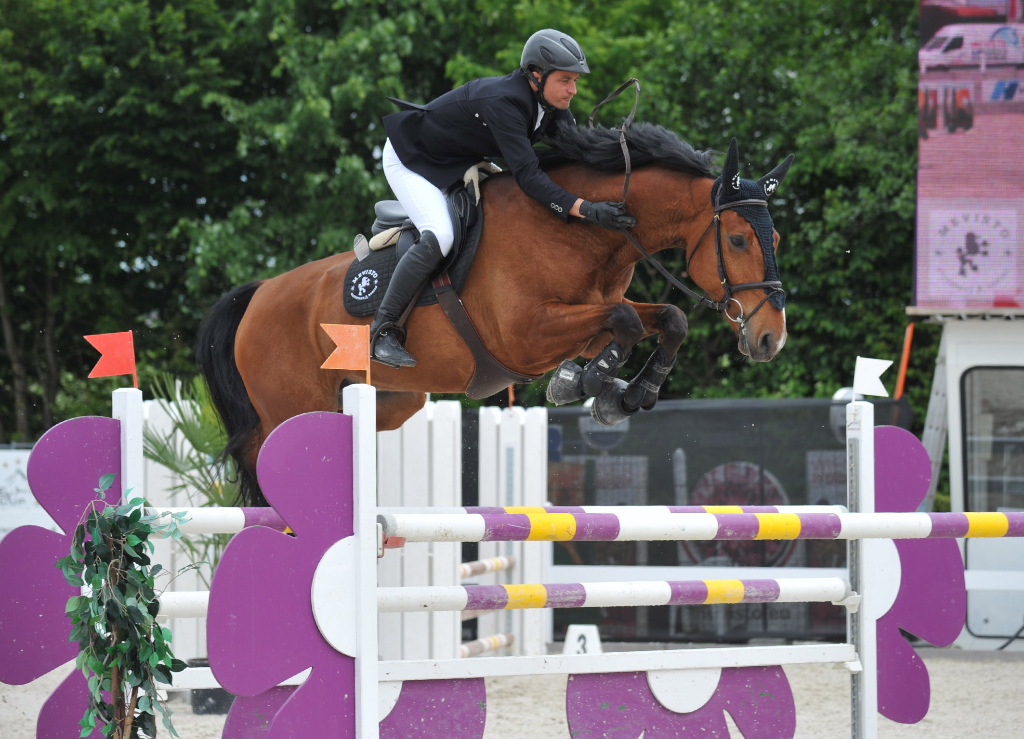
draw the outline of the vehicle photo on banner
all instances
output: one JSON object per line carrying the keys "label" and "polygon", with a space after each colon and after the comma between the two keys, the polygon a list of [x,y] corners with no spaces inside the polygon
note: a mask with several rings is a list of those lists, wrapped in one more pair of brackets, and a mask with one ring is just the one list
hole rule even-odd
{"label": "vehicle photo on banner", "polygon": [[1024,261],[1018,257],[1021,252],[1024,184],[1018,173],[1019,152],[1024,141],[1024,12],[1021,0],[986,0],[954,5],[942,0],[921,0],[918,105],[919,159],[916,300],[917,306],[953,306],[965,308],[1014,308],[1024,306]]}

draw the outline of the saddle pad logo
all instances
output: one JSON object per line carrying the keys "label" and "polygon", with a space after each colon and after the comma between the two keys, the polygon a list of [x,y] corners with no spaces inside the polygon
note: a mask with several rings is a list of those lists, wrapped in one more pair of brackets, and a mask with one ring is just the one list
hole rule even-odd
{"label": "saddle pad logo", "polygon": [[377,291],[379,284],[379,277],[377,271],[373,269],[364,269],[356,274],[352,279],[350,290],[351,297],[356,300],[367,300]]}

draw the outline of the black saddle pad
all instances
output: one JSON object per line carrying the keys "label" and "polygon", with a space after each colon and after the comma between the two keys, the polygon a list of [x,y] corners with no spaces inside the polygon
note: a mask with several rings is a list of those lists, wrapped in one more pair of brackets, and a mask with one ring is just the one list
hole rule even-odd
{"label": "black saddle pad", "polygon": [[[448,194],[449,210],[456,235],[456,244],[433,278],[447,271],[452,285],[439,288],[427,285],[416,303],[417,307],[438,303],[436,296],[440,291],[453,289],[460,292],[466,280],[475,255],[483,228],[483,213],[482,204],[476,204],[471,193],[460,187]],[[398,261],[398,246],[393,246],[372,252],[362,261],[354,260],[346,273],[344,300],[345,309],[352,317],[363,317],[373,315],[381,302]],[[459,240],[460,231],[466,235]]]}

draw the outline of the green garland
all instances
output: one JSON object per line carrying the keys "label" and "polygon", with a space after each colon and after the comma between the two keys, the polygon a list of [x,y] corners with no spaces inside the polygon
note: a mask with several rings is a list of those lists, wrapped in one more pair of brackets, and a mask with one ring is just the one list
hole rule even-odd
{"label": "green garland", "polygon": [[101,503],[116,475],[103,475],[96,490],[98,500],[91,502],[84,521],[75,528],[70,554],[56,563],[70,585],[85,588],[84,594],[70,598],[65,609],[73,624],[69,640],[80,643],[76,666],[88,680],[90,696],[88,708],[80,723],[85,738],[99,725],[104,736],[113,739],[142,739],[156,736],[156,711],[162,715],[162,723],[171,736],[178,737],[170,721],[170,712],[157,697],[157,682],[172,684],[172,673],[183,671],[186,664],[171,654],[171,631],[156,624],[159,603],[153,580],[163,567],[150,564],[148,553],[155,551],[150,536],[180,539],[178,525],[185,513],[174,514],[168,523],[158,523],[154,515],[144,515],[145,500],[137,497],[118,507]]}

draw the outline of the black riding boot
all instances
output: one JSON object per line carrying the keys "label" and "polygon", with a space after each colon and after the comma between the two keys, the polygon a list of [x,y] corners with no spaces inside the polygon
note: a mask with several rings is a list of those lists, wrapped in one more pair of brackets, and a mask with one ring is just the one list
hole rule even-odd
{"label": "black riding boot", "polygon": [[438,267],[444,257],[434,234],[430,231],[423,231],[418,240],[400,260],[392,276],[384,297],[376,313],[370,329],[372,346],[371,355],[373,360],[395,368],[416,366],[416,361],[405,349],[402,343],[405,337],[405,330],[395,325],[410,302],[416,298],[420,289]]}

